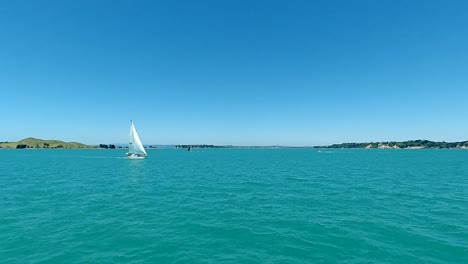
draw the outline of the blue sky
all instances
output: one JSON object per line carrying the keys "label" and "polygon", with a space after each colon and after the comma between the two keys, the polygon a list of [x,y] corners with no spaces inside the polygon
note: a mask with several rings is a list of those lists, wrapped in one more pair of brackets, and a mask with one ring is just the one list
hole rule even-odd
{"label": "blue sky", "polygon": [[299,146],[351,142],[418,139],[455,141],[468,139],[468,17],[466,13],[468,1],[223,1],[5,1],[0,4],[0,117],[2,121],[0,141],[12,141],[31,136],[48,139],[52,138],[93,144],[126,142],[129,128],[129,119],[133,119],[144,144],[184,144],[281,145]]}

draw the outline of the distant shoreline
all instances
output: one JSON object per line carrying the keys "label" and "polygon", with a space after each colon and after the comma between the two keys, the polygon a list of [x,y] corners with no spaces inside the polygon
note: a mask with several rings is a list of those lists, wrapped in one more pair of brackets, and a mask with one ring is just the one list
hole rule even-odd
{"label": "distant shoreline", "polygon": [[438,142],[426,140],[410,140],[408,141],[404,141],[398,142],[394,141],[386,142],[379,142],[357,143],[348,143],[334,144],[326,146],[314,146],[314,148],[323,148],[346,149],[356,149],[354,148],[363,149],[468,149],[468,141],[454,142],[444,142],[446,141]]}
{"label": "distant shoreline", "polygon": [[[438,142],[426,140],[411,140],[407,141],[368,142],[364,143],[344,143],[321,146],[281,146],[277,145],[269,146],[245,146],[223,145],[195,144],[191,145],[187,144],[171,145],[145,145],[145,148],[152,149],[170,148],[183,149],[188,149],[189,147],[193,149],[212,148],[220,149],[224,148],[237,149],[262,149],[299,148],[344,149],[468,149],[468,141],[452,142]],[[110,144],[88,145],[76,142],[66,142],[58,140],[47,140],[30,137],[14,142],[0,142],[0,149],[127,149],[128,147],[123,144]]]}

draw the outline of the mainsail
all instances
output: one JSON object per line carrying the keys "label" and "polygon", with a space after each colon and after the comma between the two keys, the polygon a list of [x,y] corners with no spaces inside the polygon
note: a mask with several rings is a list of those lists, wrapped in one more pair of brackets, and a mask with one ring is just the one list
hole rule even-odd
{"label": "mainsail", "polygon": [[128,153],[130,154],[134,154],[143,156],[147,156],[147,154],[138,135],[138,134],[134,125],[132,121],[131,124],[129,136],[129,148]]}

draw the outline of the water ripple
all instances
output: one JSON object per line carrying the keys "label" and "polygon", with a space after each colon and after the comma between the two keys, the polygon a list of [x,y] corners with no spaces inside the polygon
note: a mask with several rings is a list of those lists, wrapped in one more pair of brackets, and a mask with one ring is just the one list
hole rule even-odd
{"label": "water ripple", "polygon": [[468,263],[468,201],[467,197],[468,151],[336,150],[325,154],[306,149],[223,149],[183,151],[169,150],[149,150],[149,158],[141,162],[122,159],[124,152],[117,150],[60,150],[14,151],[0,150],[0,262],[11,263],[318,263]]}

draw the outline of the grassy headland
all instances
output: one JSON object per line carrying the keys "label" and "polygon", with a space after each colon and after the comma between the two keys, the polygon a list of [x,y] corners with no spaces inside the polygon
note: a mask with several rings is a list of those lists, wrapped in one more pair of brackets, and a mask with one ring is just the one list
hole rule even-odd
{"label": "grassy headland", "polygon": [[96,146],[91,146],[76,142],[66,142],[58,140],[47,140],[30,137],[14,142],[0,142],[0,148],[70,148],[74,149],[79,148],[93,148]]}

